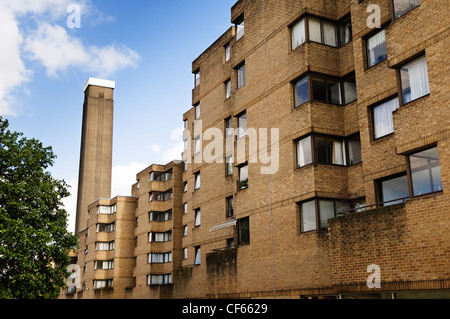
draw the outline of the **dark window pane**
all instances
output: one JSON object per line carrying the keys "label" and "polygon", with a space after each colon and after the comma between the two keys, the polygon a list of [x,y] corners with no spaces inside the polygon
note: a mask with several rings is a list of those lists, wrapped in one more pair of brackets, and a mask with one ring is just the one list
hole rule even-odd
{"label": "dark window pane", "polygon": [[248,217],[246,218],[240,219],[238,224],[239,230],[239,243],[240,245],[249,244],[250,242],[250,228],[249,219]]}
{"label": "dark window pane", "polygon": [[316,100],[320,101],[327,102],[327,89],[325,77],[317,75],[312,75],[311,78],[312,83],[313,99]]}
{"label": "dark window pane", "polygon": [[358,163],[362,162],[361,145],[360,139],[360,135],[358,134],[348,138],[347,142],[348,144],[348,153],[349,165],[357,164]]}

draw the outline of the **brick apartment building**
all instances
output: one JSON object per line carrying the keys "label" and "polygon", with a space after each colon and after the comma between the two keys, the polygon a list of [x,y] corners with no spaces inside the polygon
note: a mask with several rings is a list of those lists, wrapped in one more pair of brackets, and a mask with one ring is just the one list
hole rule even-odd
{"label": "brick apartment building", "polygon": [[[183,115],[185,129],[185,150],[182,162],[175,161],[165,165],[153,165],[137,174],[137,183],[132,186],[132,196],[97,200],[83,210],[86,228],[80,231],[80,249],[72,255],[79,268],[79,287],[62,294],[66,298],[402,298],[450,297],[450,197],[450,102],[448,61],[450,9],[445,0],[240,0],[231,9],[231,27],[193,62],[194,85],[191,109]],[[272,162],[278,153],[276,170],[270,174],[261,173],[268,164],[252,156],[262,150],[252,146],[252,129],[271,129],[267,140],[257,137],[260,146],[269,143]],[[214,162],[199,159],[210,151],[207,133],[212,131],[224,136],[223,152],[213,152]],[[378,12],[380,28],[370,25],[377,22]],[[277,133],[276,143],[269,136]]]}

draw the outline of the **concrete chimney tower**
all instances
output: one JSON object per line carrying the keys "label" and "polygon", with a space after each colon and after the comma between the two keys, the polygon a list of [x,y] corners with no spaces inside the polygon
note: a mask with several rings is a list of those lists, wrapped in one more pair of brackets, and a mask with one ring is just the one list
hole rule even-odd
{"label": "concrete chimney tower", "polygon": [[115,86],[115,82],[93,78],[89,78],[85,85],[84,90],[85,95],[83,109],[82,133],[79,174],[77,205],[76,218],[75,235],[86,228],[88,213],[88,205],[98,199],[103,198],[109,199],[111,195],[112,163],[113,127],[113,114],[114,108],[113,93]]}

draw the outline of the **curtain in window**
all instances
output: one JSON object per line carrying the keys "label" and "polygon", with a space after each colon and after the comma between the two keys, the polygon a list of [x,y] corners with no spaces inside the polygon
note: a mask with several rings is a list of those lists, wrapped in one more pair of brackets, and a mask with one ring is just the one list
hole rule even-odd
{"label": "curtain in window", "polygon": [[340,165],[345,165],[345,156],[344,141],[340,142],[341,141],[333,141],[333,164]]}
{"label": "curtain in window", "polygon": [[374,138],[376,139],[386,135],[394,132],[394,129],[392,112],[398,109],[399,105],[398,98],[396,98],[377,106],[373,109],[374,123]]}
{"label": "curtain in window", "polygon": [[324,21],[323,20],[323,24],[324,42],[325,44],[336,47],[337,46],[336,39],[337,39],[336,35],[336,31],[335,24],[330,22]]}
{"label": "curtain in window", "polygon": [[320,222],[320,228],[324,228],[328,226],[328,219],[336,217],[335,216],[334,205],[334,201],[323,200],[319,200],[319,204]]}
{"label": "curtain in window", "polygon": [[308,17],[309,24],[308,22],[309,30],[309,40],[321,43],[321,33],[320,20],[316,18],[310,17]]}
{"label": "curtain in window", "polygon": [[196,265],[199,265],[201,262],[201,249],[200,247],[196,249],[195,262]]}
{"label": "curtain in window", "polygon": [[343,82],[344,88],[344,94],[345,104],[347,104],[356,100],[357,98],[356,82],[351,82],[345,81]]}
{"label": "curtain in window", "polygon": [[293,50],[305,42],[305,19],[303,18],[293,26],[291,31],[292,37],[292,50]]}
{"label": "curtain in window", "polygon": [[299,141],[298,140],[297,151],[297,158],[298,164],[297,162],[298,167],[301,167],[309,164],[312,163],[311,148],[311,136],[308,137],[303,139]]}
{"label": "curtain in window", "polygon": [[369,56],[369,67],[370,67],[386,59],[387,55],[386,51],[386,47],[385,30],[382,30],[367,40],[367,48]]}
{"label": "curtain in window", "polygon": [[330,94],[331,92],[331,103],[334,104],[338,105],[342,105],[341,92],[341,87],[340,82],[338,82],[335,84],[331,83]]}
{"label": "curtain in window", "polygon": [[410,90],[410,96],[409,100],[403,102],[405,103],[414,100],[430,93],[429,88],[427,67],[426,60],[425,56],[403,67],[402,69],[406,69],[408,75]]}
{"label": "curtain in window", "polygon": [[201,211],[199,210],[197,210],[195,214],[195,226],[199,226],[201,223]]}
{"label": "curtain in window", "polygon": [[301,232],[305,232],[316,229],[316,217],[315,200],[311,200],[313,201],[306,202],[302,204],[301,205]]}

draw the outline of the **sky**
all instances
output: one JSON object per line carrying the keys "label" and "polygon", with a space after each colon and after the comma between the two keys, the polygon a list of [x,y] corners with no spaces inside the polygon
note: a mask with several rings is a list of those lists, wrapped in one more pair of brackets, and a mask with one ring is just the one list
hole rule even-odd
{"label": "sky", "polygon": [[46,146],[51,146],[57,157],[53,166],[49,170],[55,178],[65,180],[70,186],[71,196],[65,199],[64,203],[69,215],[68,230],[74,232],[74,226],[81,137],[82,109],[84,96],[83,87],[89,76],[115,81],[114,138],[113,146],[112,197],[119,195],[129,196],[137,173],[153,163],[165,164],[175,159],[180,159],[183,148],[182,137],[182,115],[191,108],[193,83],[192,62],[231,26],[230,11],[236,0],[192,0],[186,1],[126,0],[0,0],[0,116],[8,120],[12,131],[23,132],[25,137],[38,139]]}

